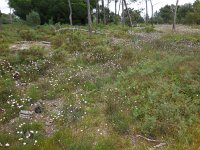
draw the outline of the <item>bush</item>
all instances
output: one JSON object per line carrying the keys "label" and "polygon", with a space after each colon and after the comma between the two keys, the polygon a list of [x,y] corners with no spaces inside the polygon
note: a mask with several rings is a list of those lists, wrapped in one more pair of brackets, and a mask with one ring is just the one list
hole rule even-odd
{"label": "bush", "polygon": [[147,33],[154,32],[155,31],[154,27],[150,26],[146,26],[144,29],[146,33],[147,31]]}
{"label": "bush", "polygon": [[42,24],[41,23],[40,16],[37,12],[33,11],[26,16],[26,20],[28,24],[28,25],[35,26]]}
{"label": "bush", "polygon": [[30,41],[35,40],[37,39],[37,35],[34,30],[21,30],[19,33],[21,38],[24,40]]}

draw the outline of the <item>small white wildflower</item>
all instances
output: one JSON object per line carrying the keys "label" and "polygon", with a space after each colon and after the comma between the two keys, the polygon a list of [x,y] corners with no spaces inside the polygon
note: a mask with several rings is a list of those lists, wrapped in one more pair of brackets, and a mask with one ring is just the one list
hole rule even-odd
{"label": "small white wildflower", "polygon": [[31,130],[30,133],[34,133],[35,132]]}
{"label": "small white wildflower", "polygon": [[8,143],[6,143],[5,146],[8,147],[11,145]]}

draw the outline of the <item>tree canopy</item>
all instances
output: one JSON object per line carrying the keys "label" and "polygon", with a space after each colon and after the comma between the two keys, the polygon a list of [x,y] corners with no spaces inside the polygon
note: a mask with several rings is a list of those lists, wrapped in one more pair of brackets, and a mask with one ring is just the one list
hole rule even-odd
{"label": "tree canopy", "polygon": [[[55,24],[57,22],[65,23],[69,23],[69,13],[70,13],[67,0],[9,0],[9,4],[11,8],[14,8],[14,14],[18,16],[22,19],[24,20],[26,19],[26,15],[33,11],[38,12],[40,16],[41,22],[42,24],[47,23],[48,23],[51,18]],[[86,1],[82,0],[73,0],[71,6],[72,4],[73,18],[73,22],[76,24],[83,24],[87,23],[87,6]],[[91,8],[94,8],[95,6],[95,0],[91,0]]]}

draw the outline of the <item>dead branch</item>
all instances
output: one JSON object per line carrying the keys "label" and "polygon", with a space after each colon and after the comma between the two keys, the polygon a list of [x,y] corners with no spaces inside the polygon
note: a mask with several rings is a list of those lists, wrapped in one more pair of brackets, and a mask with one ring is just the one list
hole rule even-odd
{"label": "dead branch", "polygon": [[137,138],[141,138],[149,142],[163,142],[163,140],[156,140],[145,137],[141,135],[136,135]]}
{"label": "dead branch", "polygon": [[[60,32],[66,30],[74,30],[72,31],[76,30],[80,31],[89,32],[87,29],[73,28],[62,28],[54,31],[56,32]],[[98,31],[92,31],[92,33],[101,34],[105,34]]]}
{"label": "dead branch", "polygon": [[159,144],[154,146],[154,148],[159,148],[166,145],[166,143],[161,143]]}

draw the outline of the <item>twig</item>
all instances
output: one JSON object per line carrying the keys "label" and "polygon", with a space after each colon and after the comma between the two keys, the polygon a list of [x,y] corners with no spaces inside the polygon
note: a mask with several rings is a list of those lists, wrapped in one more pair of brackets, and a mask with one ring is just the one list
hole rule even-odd
{"label": "twig", "polygon": [[147,141],[152,142],[163,142],[163,140],[156,140],[145,137],[141,135],[136,135],[137,138],[141,138]]}
{"label": "twig", "polygon": [[161,143],[159,144],[154,146],[154,148],[159,148],[166,145],[166,143]]}

